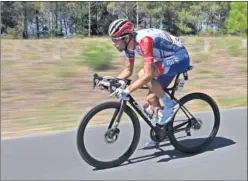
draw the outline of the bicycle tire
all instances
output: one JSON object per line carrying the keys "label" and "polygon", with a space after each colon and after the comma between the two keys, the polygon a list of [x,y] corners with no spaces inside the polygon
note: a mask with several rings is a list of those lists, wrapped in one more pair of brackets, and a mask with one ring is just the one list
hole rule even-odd
{"label": "bicycle tire", "polygon": [[81,157],[86,162],[90,165],[96,168],[105,168],[114,167],[119,165],[128,160],[128,159],[133,153],[137,147],[139,142],[140,138],[141,129],[139,120],[137,116],[133,110],[128,106],[126,105],[124,108],[123,112],[125,112],[130,118],[132,122],[134,130],[134,133],[131,145],[130,146],[124,154],[123,154],[118,158],[114,160],[110,161],[101,161],[97,160],[90,155],[87,151],[84,142],[84,133],[87,125],[93,116],[102,110],[111,108],[118,109],[122,106],[120,102],[106,102],[101,104],[100,104],[93,108],[85,115],[83,119],[82,119],[77,131],[77,147]]}
{"label": "bicycle tire", "polygon": [[198,92],[194,92],[196,93],[191,93],[183,97],[178,101],[182,104],[184,104],[192,100],[194,100],[198,99],[203,100],[208,103],[211,107],[214,114],[215,119],[214,120],[214,125],[212,130],[210,134],[203,143],[198,146],[190,148],[183,146],[177,141],[174,135],[173,130],[173,125],[174,119],[176,115],[175,114],[172,121],[168,123],[168,136],[171,143],[175,148],[175,149],[179,151],[187,154],[191,154],[198,153],[204,151],[205,148],[208,147],[216,136],[218,132],[220,124],[220,112],[218,107],[216,103],[211,97],[206,94]]}

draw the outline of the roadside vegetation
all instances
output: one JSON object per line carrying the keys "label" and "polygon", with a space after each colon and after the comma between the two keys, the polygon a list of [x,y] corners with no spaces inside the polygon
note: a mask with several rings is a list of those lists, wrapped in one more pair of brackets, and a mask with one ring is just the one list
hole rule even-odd
{"label": "roadside vegetation", "polygon": [[[64,39],[38,40],[2,40],[1,50],[2,48],[1,61],[2,59],[1,75],[1,101],[2,112],[1,116],[2,122],[2,136],[15,136],[75,128],[78,124],[82,116],[93,106],[101,102],[108,100],[115,100],[115,98],[108,98],[108,94],[100,91],[96,89],[92,91],[92,75],[95,71],[101,75],[110,75],[115,76],[122,70],[124,55],[115,50],[108,38],[84,38],[82,39]],[[192,65],[194,65],[194,69],[189,72],[189,80],[186,84],[183,94],[176,95],[180,97],[189,92],[198,91],[204,92],[210,95],[217,101],[220,108],[230,108],[234,107],[247,106],[247,60],[246,49],[243,42],[247,40],[240,37],[199,37],[181,36],[190,53]],[[140,90],[133,94],[142,105],[145,101],[146,91]],[[138,56],[135,65],[136,74],[132,76],[133,80],[137,78],[137,72],[142,66],[142,58]],[[204,106],[196,106],[196,110],[204,110]],[[103,119],[95,123],[100,124],[105,123]]]}

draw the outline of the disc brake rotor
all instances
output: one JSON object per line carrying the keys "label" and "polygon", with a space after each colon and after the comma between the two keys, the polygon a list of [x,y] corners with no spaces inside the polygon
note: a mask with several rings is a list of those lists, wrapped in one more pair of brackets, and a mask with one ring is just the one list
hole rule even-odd
{"label": "disc brake rotor", "polygon": [[104,141],[109,144],[111,144],[115,142],[118,138],[120,131],[118,128],[114,128],[116,129],[111,129],[106,132],[104,138],[105,138]]}

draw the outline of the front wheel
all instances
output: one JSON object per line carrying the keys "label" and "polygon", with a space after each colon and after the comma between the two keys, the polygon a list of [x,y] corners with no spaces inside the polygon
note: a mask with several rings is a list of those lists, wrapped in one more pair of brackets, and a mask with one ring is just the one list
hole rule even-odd
{"label": "front wheel", "polygon": [[[168,136],[173,146],[179,151],[190,154],[194,153],[198,153],[202,151],[211,144],[217,133],[219,129],[220,123],[220,114],[219,109],[215,101],[209,96],[203,93],[192,93],[185,96],[180,99],[181,106],[171,122],[168,123],[168,132],[169,132]],[[193,136],[198,136],[201,132],[206,132],[205,136],[199,136],[198,138],[192,139]],[[178,136],[180,132],[184,134],[184,136]],[[186,137],[186,140],[180,140],[180,139]],[[212,120],[213,124],[210,124]],[[177,126],[176,124],[180,122]],[[209,128],[209,131],[206,130]]]}
{"label": "front wheel", "polygon": [[[111,111],[116,112],[113,114],[108,112],[99,117],[99,119],[107,121],[110,125],[113,129],[107,127],[105,130],[102,125],[95,129],[92,128],[93,135],[90,138],[94,144],[97,144],[97,141],[101,140],[105,140],[107,147],[111,147],[109,153],[112,157],[112,151],[114,151],[111,146],[116,142],[121,131],[119,127],[117,128],[113,128],[115,124],[110,120],[114,117],[112,116],[117,117],[115,113],[119,112],[121,106],[121,102],[106,102],[95,107],[87,113],[80,123],[77,133],[77,147],[81,157],[89,164],[94,167],[99,168],[105,168],[114,167],[119,165],[126,161],[132,155],[136,148],[138,144],[140,137],[140,124],[137,116],[134,112],[129,106],[125,105],[123,111],[122,118],[131,121],[131,124],[125,124],[129,126],[123,131],[128,135],[132,135],[129,131],[131,126],[133,129],[133,135],[131,138],[131,145],[129,142],[129,146],[120,145],[117,149],[127,149],[122,152],[120,156],[114,159],[110,160],[105,160],[95,157],[93,153],[91,154],[89,150],[87,150],[85,141],[86,137],[86,130],[90,130],[90,128],[86,129],[87,125],[95,119],[100,112]],[[93,145],[95,146],[94,150],[99,152],[100,154],[107,153],[103,150],[98,148],[97,145]],[[103,131],[102,138],[95,135],[100,132]],[[124,138],[125,142],[127,139],[125,136]],[[105,117],[110,116],[109,119]],[[120,120],[121,125],[122,120]]]}

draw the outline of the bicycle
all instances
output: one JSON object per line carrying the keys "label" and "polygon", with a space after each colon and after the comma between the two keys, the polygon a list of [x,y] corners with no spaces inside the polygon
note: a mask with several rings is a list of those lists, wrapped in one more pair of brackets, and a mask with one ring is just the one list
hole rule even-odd
{"label": "bicycle", "polygon": [[[193,69],[193,66],[189,66],[185,71],[177,74],[173,86],[164,90],[170,97],[179,103],[180,107],[178,110],[182,109],[187,118],[184,122],[174,127],[173,126],[174,119],[177,113],[174,116],[170,122],[163,126],[157,125],[153,125],[151,119],[142,108],[134,99],[130,94],[129,101],[121,100],[118,102],[109,101],[98,105],[94,107],[84,116],[79,125],[77,132],[77,147],[82,159],[90,165],[96,168],[108,168],[117,166],[128,160],[129,157],[133,154],[136,149],[140,139],[141,129],[139,120],[134,110],[139,114],[150,127],[150,135],[151,139],[157,142],[163,142],[168,136],[169,140],[176,150],[188,154],[192,154],[202,152],[207,147],[208,147],[216,136],[220,125],[220,114],[219,109],[215,101],[207,94],[199,92],[190,93],[184,96],[179,101],[175,97],[175,92],[178,88],[179,76],[183,73],[184,80],[188,80],[188,71]],[[118,126],[121,117],[124,111],[131,119],[134,130],[134,134],[131,145],[124,154],[112,161],[100,161],[92,157],[87,151],[84,142],[84,133],[87,125],[95,114],[106,109],[116,109],[105,134],[105,141],[108,143],[112,143],[116,141],[120,132]],[[186,102],[198,99],[205,101],[211,107],[214,114],[214,125],[212,130],[205,142],[198,146],[190,148],[182,145],[177,140],[174,134],[182,131],[186,132],[187,136],[191,135],[190,129],[200,130],[202,123],[201,119],[194,117],[184,105]],[[103,86],[102,88],[112,93],[116,88],[121,87],[120,79],[111,77],[106,79],[109,83],[109,86]],[[99,81],[104,79],[95,73],[93,76],[93,89]],[[131,84],[131,79],[125,79],[125,87]],[[126,103],[129,102],[133,109],[132,109]],[[142,87],[139,89],[149,89],[146,87]],[[186,128],[180,128],[186,124]]]}

